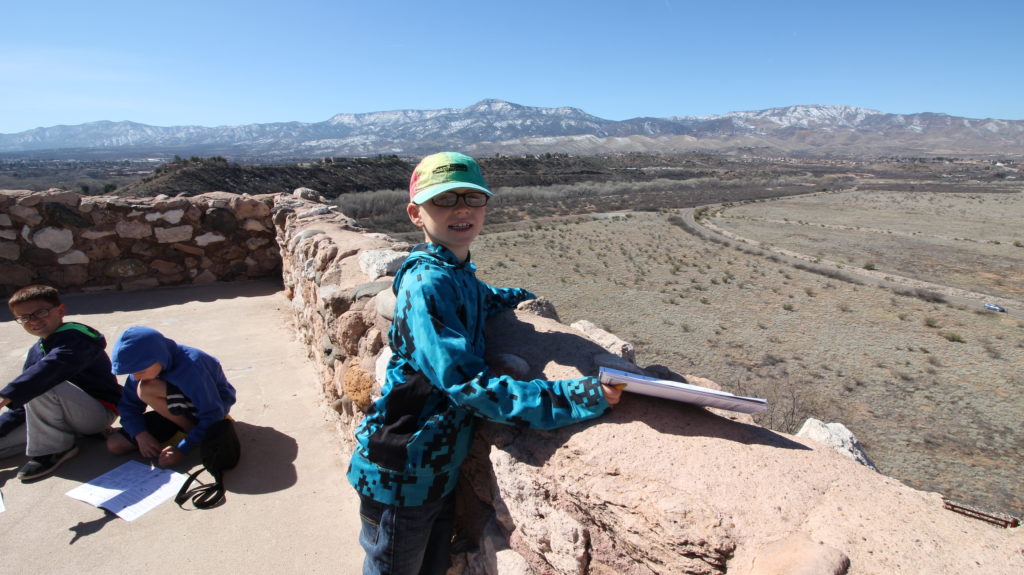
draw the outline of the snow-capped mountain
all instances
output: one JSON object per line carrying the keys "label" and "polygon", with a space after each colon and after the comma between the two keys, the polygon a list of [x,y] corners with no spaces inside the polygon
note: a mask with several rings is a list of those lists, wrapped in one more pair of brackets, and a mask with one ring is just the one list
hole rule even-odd
{"label": "snow-capped mountain", "polygon": [[100,154],[128,157],[159,154],[216,155],[245,160],[267,160],[393,154],[413,156],[446,148],[477,154],[564,152],[578,154],[704,150],[727,151],[757,149],[780,153],[865,155],[869,154],[1024,154],[1024,121],[961,118],[938,113],[894,114],[848,106],[803,105],[702,117],[635,118],[623,121],[606,120],[572,107],[537,108],[491,99],[463,108],[388,111],[359,114],[339,114],[318,123],[291,122],[212,127],[192,126],[159,127],[130,122],[99,121],[80,125],[39,128],[15,134],[0,134],[0,153],[71,157]]}

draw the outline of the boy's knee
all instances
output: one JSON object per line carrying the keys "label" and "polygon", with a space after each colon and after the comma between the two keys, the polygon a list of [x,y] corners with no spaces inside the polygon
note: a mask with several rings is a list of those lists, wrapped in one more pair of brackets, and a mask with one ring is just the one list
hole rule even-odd
{"label": "boy's knee", "polygon": [[166,404],[166,395],[167,391],[166,384],[163,380],[157,378],[146,380],[139,383],[137,391],[140,399],[148,405],[152,406],[154,402],[159,401]]}
{"label": "boy's knee", "polygon": [[135,450],[135,445],[120,433],[113,433],[107,437],[106,446],[109,453],[116,455],[122,455],[127,454]]}

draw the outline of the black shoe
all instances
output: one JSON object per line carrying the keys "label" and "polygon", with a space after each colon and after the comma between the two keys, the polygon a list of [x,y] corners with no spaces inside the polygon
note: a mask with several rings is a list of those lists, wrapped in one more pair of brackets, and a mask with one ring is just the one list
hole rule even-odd
{"label": "black shoe", "polygon": [[78,452],[77,446],[73,445],[70,449],[59,453],[33,457],[18,471],[17,478],[23,482],[28,481],[45,476],[53,472],[65,461],[75,456]]}

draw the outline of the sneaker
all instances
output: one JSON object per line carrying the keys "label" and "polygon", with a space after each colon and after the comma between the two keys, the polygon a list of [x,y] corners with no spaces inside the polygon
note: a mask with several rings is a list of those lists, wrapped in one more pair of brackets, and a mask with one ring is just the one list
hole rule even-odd
{"label": "sneaker", "polygon": [[17,478],[23,482],[28,481],[45,476],[53,472],[65,461],[75,456],[78,452],[77,445],[73,445],[70,449],[59,453],[33,457],[18,471]]}

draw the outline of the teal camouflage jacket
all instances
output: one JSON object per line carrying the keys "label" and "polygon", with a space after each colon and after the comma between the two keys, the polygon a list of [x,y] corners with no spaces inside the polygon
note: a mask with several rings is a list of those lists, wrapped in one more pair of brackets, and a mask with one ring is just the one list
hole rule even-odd
{"label": "teal camouflage jacket", "polygon": [[486,319],[536,296],[519,288],[494,288],[477,279],[471,261],[461,262],[445,247],[429,243],[416,246],[396,275],[393,287],[397,302],[389,337],[392,353],[381,397],[373,404],[356,432],[357,445],[348,469],[348,479],[360,494],[392,506],[416,506],[439,500],[453,490],[473,436],[474,422],[479,418],[522,427],[550,429],[597,417],[610,409],[597,380],[592,377],[558,381],[522,381],[491,374],[484,360]]}

